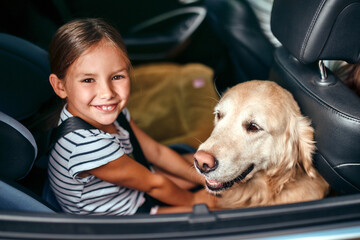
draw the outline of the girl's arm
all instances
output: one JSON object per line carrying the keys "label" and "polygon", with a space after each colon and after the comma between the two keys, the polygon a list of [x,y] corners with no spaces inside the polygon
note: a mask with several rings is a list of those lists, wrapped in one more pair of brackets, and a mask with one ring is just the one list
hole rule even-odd
{"label": "girl's arm", "polygon": [[[159,174],[153,173],[137,162],[126,155],[123,156],[100,167],[87,171],[86,174],[91,174],[103,180],[111,183],[145,192],[149,195],[167,204],[175,206],[191,206],[195,204],[204,203],[210,207],[214,206],[214,198],[208,194],[200,193],[192,193],[180,188],[167,178]],[[86,176],[84,172],[79,176]]]}
{"label": "girl's arm", "polygon": [[131,120],[130,124],[137,138],[147,160],[157,166],[173,175],[192,182],[203,185],[205,184],[204,179],[201,175],[197,173],[193,165],[189,163],[177,153],[168,147],[159,143],[153,139],[144,132]]}

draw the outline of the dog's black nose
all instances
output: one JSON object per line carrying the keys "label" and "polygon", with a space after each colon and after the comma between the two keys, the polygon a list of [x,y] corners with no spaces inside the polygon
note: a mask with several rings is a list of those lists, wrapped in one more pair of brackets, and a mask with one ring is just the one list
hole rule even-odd
{"label": "dog's black nose", "polygon": [[195,165],[201,173],[206,173],[210,172],[214,170],[218,167],[218,161],[210,154],[204,151],[200,150],[194,154],[194,159]]}

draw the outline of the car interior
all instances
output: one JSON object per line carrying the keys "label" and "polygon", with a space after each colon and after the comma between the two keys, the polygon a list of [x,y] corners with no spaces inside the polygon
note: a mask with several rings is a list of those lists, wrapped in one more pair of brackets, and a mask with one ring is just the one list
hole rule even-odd
{"label": "car interior", "polygon": [[[308,8],[307,14],[301,14],[301,24],[296,22],[300,16],[298,11],[286,1],[277,1],[273,7],[272,30],[284,47],[275,52],[274,59],[274,67],[270,78],[291,91],[295,97],[305,115],[310,116],[315,129],[317,152],[314,161],[319,171],[331,185],[338,194],[359,193],[360,180],[358,176],[360,151],[357,143],[360,138],[359,111],[359,97],[340,80],[329,71],[326,75],[320,70],[324,67],[321,63],[317,65],[311,64],[324,59],[334,60],[339,59],[352,63],[359,62],[359,54],[360,44],[357,40],[360,33],[353,32],[350,36],[346,37],[346,45],[336,48],[345,36],[344,32],[349,31],[348,28],[357,28],[358,8],[357,4],[339,1],[335,4],[330,6],[325,4],[319,13],[315,13],[317,4],[315,1],[303,2],[304,8]],[[288,21],[292,27],[285,29],[279,26],[282,21]],[[313,18],[317,15],[317,21],[313,24]]]}
{"label": "car interior", "polygon": [[[8,21],[0,27],[0,218],[0,238],[21,239],[165,239],[173,238],[200,239],[266,238],[314,232],[336,237],[335,229],[348,229],[353,233],[349,237],[360,237],[360,147],[360,98],[329,69],[324,66],[323,60],[342,60],[352,64],[360,62],[360,0],[302,0],[274,0],[271,17],[271,28],[274,35],[281,43],[282,47],[274,47],[261,30],[258,20],[246,0],[151,1],[141,0],[123,2],[110,0],[98,1],[80,1],[54,0],[44,4],[40,1],[5,1],[0,4]],[[316,151],[313,162],[317,169],[331,186],[331,194],[326,198],[318,201],[243,209],[211,211],[204,205],[196,205],[191,213],[170,214],[154,216],[140,214],[132,216],[110,217],[76,216],[62,213],[47,183],[47,159],[49,132],[52,126],[44,126],[37,116],[54,110],[58,102],[48,80],[50,72],[47,47],[53,33],[65,22],[78,17],[102,17],[117,27],[124,38],[132,63],[136,66],[149,63],[168,62],[183,64],[196,62],[206,65],[214,71],[213,83],[220,95],[235,84],[254,79],[274,81],[292,93],[303,114],[309,117],[315,130]],[[10,11],[17,5],[21,6],[17,14]]]}

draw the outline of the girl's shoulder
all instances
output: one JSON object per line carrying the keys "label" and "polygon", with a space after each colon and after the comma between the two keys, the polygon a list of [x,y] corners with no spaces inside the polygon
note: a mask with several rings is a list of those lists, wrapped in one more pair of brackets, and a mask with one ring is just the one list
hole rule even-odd
{"label": "girl's shoulder", "polygon": [[117,142],[115,137],[108,133],[102,131],[98,129],[77,129],[75,130],[70,132],[65,135],[59,139],[59,142],[63,144],[66,143],[70,148],[71,144],[74,147],[79,147],[88,145],[94,147],[99,144],[106,142]]}
{"label": "girl's shoulder", "polygon": [[[114,135],[95,128],[93,129],[83,129],[79,128],[81,129],[75,129],[72,131],[61,137],[74,145],[78,145],[85,144],[90,141],[93,141],[101,139],[106,139],[108,140],[115,139]],[[60,125],[65,121],[70,118],[75,117],[71,114],[67,110],[65,105],[61,113],[60,118],[59,125]],[[126,130],[119,126],[117,122],[115,120],[115,126],[117,127],[118,131],[118,135],[119,135],[123,138],[128,138],[128,134]],[[126,118],[129,122],[130,120],[130,113],[127,108],[122,109],[122,113]]]}

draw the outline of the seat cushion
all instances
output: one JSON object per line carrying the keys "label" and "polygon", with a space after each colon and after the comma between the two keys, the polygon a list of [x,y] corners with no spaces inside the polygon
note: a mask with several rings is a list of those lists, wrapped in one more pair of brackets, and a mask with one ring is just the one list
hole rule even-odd
{"label": "seat cushion", "polygon": [[14,211],[27,212],[31,212],[56,213],[52,209],[42,202],[42,200],[34,194],[29,191],[21,186],[15,183],[11,184],[7,182],[0,179],[0,210]]}

